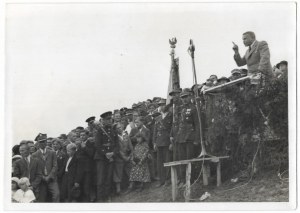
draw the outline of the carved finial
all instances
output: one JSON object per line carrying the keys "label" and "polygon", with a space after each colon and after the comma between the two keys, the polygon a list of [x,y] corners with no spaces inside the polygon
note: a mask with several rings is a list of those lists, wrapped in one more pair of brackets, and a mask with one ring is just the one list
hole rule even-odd
{"label": "carved finial", "polygon": [[174,49],[176,46],[177,40],[175,36],[174,38],[170,39],[169,38],[170,47]]}

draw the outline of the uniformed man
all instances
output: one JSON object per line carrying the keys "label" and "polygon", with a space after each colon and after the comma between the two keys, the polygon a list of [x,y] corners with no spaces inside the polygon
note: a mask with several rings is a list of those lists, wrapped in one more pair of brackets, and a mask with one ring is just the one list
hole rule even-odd
{"label": "uniformed man", "polygon": [[157,150],[157,166],[160,182],[157,186],[159,187],[165,184],[167,184],[167,180],[169,177],[169,168],[164,167],[163,164],[170,161],[171,157],[172,143],[171,145],[170,138],[170,134],[172,126],[172,114],[169,109],[171,105],[166,105],[166,103],[164,100],[164,105],[160,105],[161,109],[161,114],[158,119],[158,120],[155,124],[154,128],[153,137],[154,150]]}
{"label": "uniformed man", "polygon": [[117,132],[113,129],[112,124],[112,113],[111,111],[101,114],[102,122],[104,127],[100,127],[96,135],[95,140],[96,151],[94,159],[96,160],[97,174],[97,202],[110,202],[111,200],[110,195],[111,197],[111,189],[113,169],[113,165],[114,157],[118,151],[118,137]]}
{"label": "uniformed man", "polygon": [[[182,99],[183,104],[181,112],[181,117],[179,123],[179,129],[177,139],[176,138],[178,145],[178,154],[179,159],[177,160],[181,160],[192,159],[194,156],[194,145],[199,145],[200,141],[199,128],[199,124],[197,112],[196,108],[191,102],[191,93],[186,90],[184,90],[180,95],[181,101]],[[179,181],[184,183],[185,181],[185,168],[181,167],[180,166],[180,170]]]}
{"label": "uniformed man", "polygon": [[182,91],[181,87],[180,89],[176,89],[170,92],[169,95],[172,96],[173,110],[173,119],[172,126],[170,134],[170,140],[172,144],[173,156],[172,161],[176,161],[178,158],[177,145],[176,140],[177,142],[177,133],[179,129],[179,123],[181,115],[181,110],[182,102],[180,98],[180,94]]}

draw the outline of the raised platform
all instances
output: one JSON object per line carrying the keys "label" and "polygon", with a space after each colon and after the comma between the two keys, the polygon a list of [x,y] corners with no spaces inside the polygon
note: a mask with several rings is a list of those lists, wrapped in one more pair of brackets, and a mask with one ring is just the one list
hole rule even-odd
{"label": "raised platform", "polygon": [[[191,183],[190,185],[191,172],[192,166],[191,168],[191,163],[205,161],[209,161],[215,163],[217,163],[217,186],[221,186],[221,159],[225,159],[230,157],[228,156],[221,156],[217,157],[213,156],[215,157],[203,157],[186,160],[169,162],[168,163],[164,163],[164,167],[171,167],[171,172],[172,192],[172,200],[175,202],[178,194],[178,188],[177,184],[178,184],[177,174],[177,170],[175,167],[179,165],[186,165],[186,182],[185,187],[186,192],[185,201],[188,202],[190,198],[190,189]],[[203,163],[202,169],[203,179],[203,183],[204,185],[208,185],[208,178],[210,175],[210,168],[208,167]]]}

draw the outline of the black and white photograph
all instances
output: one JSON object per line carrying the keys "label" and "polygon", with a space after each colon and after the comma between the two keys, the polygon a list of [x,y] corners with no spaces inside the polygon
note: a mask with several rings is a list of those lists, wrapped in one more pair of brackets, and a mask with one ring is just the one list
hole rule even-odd
{"label": "black and white photograph", "polygon": [[296,209],[297,186],[296,182],[297,140],[296,108],[297,58],[297,2],[282,1],[246,2],[167,2],[51,1],[7,0],[3,3],[4,45],[4,83],[3,156],[4,160],[3,201],[5,210],[74,210],[289,210]]}

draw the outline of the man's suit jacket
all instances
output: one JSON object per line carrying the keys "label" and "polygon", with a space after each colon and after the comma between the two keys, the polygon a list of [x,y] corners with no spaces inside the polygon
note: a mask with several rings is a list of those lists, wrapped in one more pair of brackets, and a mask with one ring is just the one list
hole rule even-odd
{"label": "man's suit jacket", "polygon": [[14,172],[13,176],[20,178],[25,177],[29,178],[30,183],[34,190],[35,191],[37,190],[41,182],[42,178],[42,169],[41,164],[39,164],[37,159],[30,157],[30,159],[29,168],[25,159],[22,158],[17,161],[16,160]]}
{"label": "man's suit jacket", "polygon": [[252,47],[250,53],[248,48],[245,55],[241,58],[240,54],[235,54],[233,59],[237,62],[235,63],[239,66],[242,66],[247,65],[249,75],[250,74],[254,74],[258,72],[261,72],[266,75],[271,75],[272,73],[272,67],[270,61],[270,53],[269,48],[267,42],[263,41],[255,41],[255,42]]}
{"label": "man's suit jacket", "polygon": [[[49,149],[46,149],[45,158],[45,160],[44,161],[43,155],[40,149],[31,155],[33,156],[31,157],[38,159],[38,160],[41,164],[44,176],[49,176],[49,178],[55,181],[56,181],[57,177],[57,157],[55,152]],[[45,170],[46,167],[46,172]],[[46,173],[47,170],[47,175]]]}
{"label": "man's suit jacket", "polygon": [[70,192],[75,183],[79,183],[81,186],[82,178],[83,180],[84,168],[84,164],[81,164],[78,160],[76,153],[75,153],[68,165],[68,172],[65,172],[66,167],[69,157],[66,157],[66,158],[63,165],[63,174],[62,195],[61,193],[62,198],[70,198]]}

